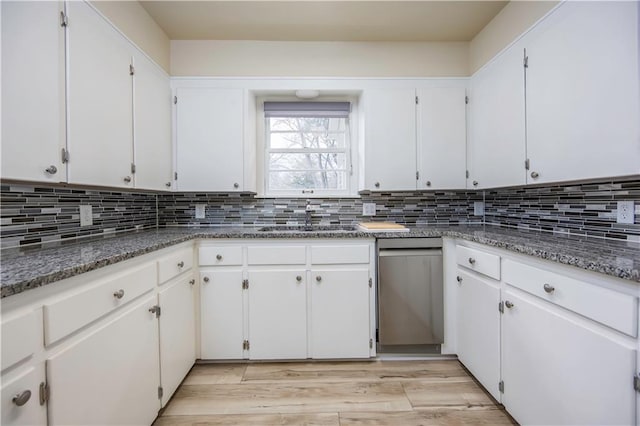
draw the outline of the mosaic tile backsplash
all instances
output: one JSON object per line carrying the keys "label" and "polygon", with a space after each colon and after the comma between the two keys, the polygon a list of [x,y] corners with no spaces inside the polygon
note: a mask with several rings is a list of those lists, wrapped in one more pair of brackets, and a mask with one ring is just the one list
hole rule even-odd
{"label": "mosaic tile backsplash", "polygon": [[[521,228],[636,241],[640,242],[640,178],[630,179],[604,180],[588,183],[509,188],[481,191],[390,192],[363,194],[361,198],[332,199],[328,200],[312,199],[314,223],[348,225],[363,220],[385,220],[412,225],[485,223]],[[256,225],[265,224],[300,224],[304,222],[305,199],[285,199],[255,198],[252,194],[188,193],[153,193],[73,188],[64,186],[15,184],[3,182],[1,186],[0,244],[3,248],[28,245],[51,241],[63,241],[85,236],[159,226]],[[635,203],[635,225],[616,224],[617,201],[632,199]],[[93,226],[79,227],[79,204],[93,205]],[[362,202],[376,203],[376,217],[372,218],[362,216]],[[474,203],[485,201],[484,216],[474,216]],[[205,219],[195,219],[196,204],[206,205]]]}
{"label": "mosaic tile backsplash", "polygon": [[[63,241],[81,237],[157,226],[157,217],[156,194],[105,190],[83,189],[57,186],[10,184],[3,182],[0,186],[1,191],[0,210],[0,234],[2,247],[12,247],[56,241]],[[80,228],[79,208],[80,204],[92,206],[93,225]]]}

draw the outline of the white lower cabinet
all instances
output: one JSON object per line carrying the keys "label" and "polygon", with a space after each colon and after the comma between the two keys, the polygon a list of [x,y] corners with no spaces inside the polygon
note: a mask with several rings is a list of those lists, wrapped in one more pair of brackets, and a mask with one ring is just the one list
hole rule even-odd
{"label": "white lower cabinet", "polygon": [[306,303],[307,299],[306,286],[306,270],[297,270],[249,270],[248,276],[249,282],[248,296],[249,300],[249,340],[250,344],[249,359],[307,359],[307,326]]}
{"label": "white lower cabinet", "polygon": [[160,353],[160,383],[163,390],[161,400],[164,407],[195,362],[196,356],[195,350],[196,346],[195,336],[194,291],[195,278],[188,274],[183,278],[166,285],[159,290],[158,299],[161,312],[159,319]]}
{"label": "white lower cabinet", "polygon": [[481,278],[458,268],[458,308],[457,313],[458,333],[457,337],[458,353],[458,358],[496,400],[500,401],[501,397],[499,389],[500,373],[500,312],[498,308],[500,301],[500,282],[489,279]]}
{"label": "white lower cabinet", "polygon": [[243,344],[244,337],[243,330],[244,319],[243,296],[243,270],[234,268],[230,270],[210,270],[200,273],[201,339],[201,359],[242,359],[244,355]]}
{"label": "white lower cabinet", "polygon": [[48,386],[52,389],[48,407],[49,425],[101,425],[114,424],[147,425],[153,422],[160,407],[158,396],[158,374],[159,368],[158,345],[158,323],[155,315],[148,310],[156,304],[156,294],[145,297],[121,314],[47,359]]}
{"label": "white lower cabinet", "polygon": [[311,346],[310,356],[315,359],[332,358],[369,358],[373,344],[370,330],[370,303],[369,270],[365,268],[338,269],[329,267],[311,269],[311,303],[310,308],[311,334],[310,338]]}
{"label": "white lower cabinet", "polygon": [[0,407],[2,425],[22,425],[26,426],[47,425],[47,411],[45,403],[40,403],[40,385],[45,383],[45,372],[44,363],[40,362],[34,365],[29,366],[16,372],[9,377],[3,375],[2,379],[1,398],[2,401]]}
{"label": "white lower cabinet", "polygon": [[502,324],[502,369],[504,385],[503,403],[510,414],[521,424],[573,424],[626,425],[635,424],[635,406],[636,394],[633,388],[633,378],[636,362],[636,350],[616,339],[614,334],[604,331],[573,314],[565,312],[546,302],[508,288],[504,296],[506,306]]}

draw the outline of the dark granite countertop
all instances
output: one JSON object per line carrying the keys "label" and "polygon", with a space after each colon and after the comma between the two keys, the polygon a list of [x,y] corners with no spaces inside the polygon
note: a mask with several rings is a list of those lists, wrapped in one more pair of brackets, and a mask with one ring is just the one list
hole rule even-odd
{"label": "dark granite countertop", "polygon": [[112,264],[189,240],[213,238],[228,239],[238,238],[257,239],[271,238],[276,239],[309,238],[404,238],[427,237],[452,237],[484,244],[490,246],[588,270],[640,283],[640,244],[594,238],[519,230],[488,225],[433,226],[415,227],[408,232],[377,233],[328,229],[315,232],[305,232],[293,230],[279,230],[264,232],[254,227],[169,228],[157,230],[146,230],[89,239],[73,243],[35,249],[7,249],[2,251],[0,269],[1,298],[6,297]]}

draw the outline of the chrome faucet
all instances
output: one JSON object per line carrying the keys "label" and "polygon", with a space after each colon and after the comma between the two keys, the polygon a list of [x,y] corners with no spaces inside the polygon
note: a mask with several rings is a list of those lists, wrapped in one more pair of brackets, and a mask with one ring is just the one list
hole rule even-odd
{"label": "chrome faucet", "polygon": [[308,198],[306,205],[305,212],[305,230],[307,231],[311,231],[312,229],[312,217],[313,207],[311,206],[311,202]]}

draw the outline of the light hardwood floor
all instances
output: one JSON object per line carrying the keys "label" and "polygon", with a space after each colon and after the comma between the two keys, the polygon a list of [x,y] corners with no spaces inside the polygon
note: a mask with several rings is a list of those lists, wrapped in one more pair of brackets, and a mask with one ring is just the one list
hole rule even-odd
{"label": "light hardwood floor", "polygon": [[394,361],[224,364],[201,364],[194,367],[154,425],[158,426],[217,425],[396,425],[400,426],[423,425],[510,425],[515,423],[476,382],[457,361]]}

